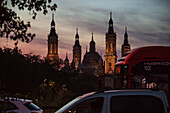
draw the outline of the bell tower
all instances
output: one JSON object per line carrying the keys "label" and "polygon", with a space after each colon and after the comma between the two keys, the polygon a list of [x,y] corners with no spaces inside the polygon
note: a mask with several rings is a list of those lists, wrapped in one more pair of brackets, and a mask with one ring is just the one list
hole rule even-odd
{"label": "bell tower", "polygon": [[108,33],[107,31],[105,39],[106,45],[106,50],[104,58],[105,56],[105,73],[108,74],[112,74],[114,73],[114,69],[117,58],[116,49],[116,33],[114,31],[112,16],[112,12],[110,12],[110,17],[109,24]]}
{"label": "bell tower", "polygon": [[127,31],[127,27],[125,27],[124,41],[123,45],[122,46],[122,57],[128,52],[131,50],[130,44],[128,42],[128,36]]}
{"label": "bell tower", "polygon": [[64,61],[64,66],[65,68],[69,68],[69,60],[66,52],[66,57]]}
{"label": "bell tower", "polygon": [[51,61],[51,63],[53,63],[58,60],[59,60],[58,49],[58,35],[56,33],[55,27],[54,14],[52,14],[51,28],[50,33],[48,36],[48,50],[47,59]]}
{"label": "bell tower", "polygon": [[73,66],[75,70],[76,69],[77,70],[79,65],[81,64],[81,46],[79,42],[79,40],[78,27],[76,30],[75,43],[73,47],[73,58],[72,65],[75,65]]}

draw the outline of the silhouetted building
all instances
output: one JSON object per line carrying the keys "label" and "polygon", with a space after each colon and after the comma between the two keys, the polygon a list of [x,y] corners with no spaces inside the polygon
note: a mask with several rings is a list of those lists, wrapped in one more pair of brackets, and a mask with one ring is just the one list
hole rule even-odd
{"label": "silhouetted building", "polygon": [[75,43],[73,47],[73,60],[71,66],[72,64],[72,68],[76,69],[76,71],[81,63],[81,46],[79,42],[78,27],[76,30]]}
{"label": "silhouetted building", "polygon": [[55,61],[59,60],[58,49],[58,35],[56,33],[55,27],[54,14],[52,14],[51,28],[50,33],[48,36],[48,52],[47,59],[53,62],[50,63],[55,63]]}
{"label": "silhouetted building", "polygon": [[121,51],[122,51],[122,57],[128,52],[131,50],[130,45],[128,42],[128,36],[127,31],[127,27],[125,27],[124,41],[124,43],[123,43]]}
{"label": "silhouetted building", "polygon": [[114,32],[113,23],[112,17],[112,13],[110,11],[110,15],[109,26],[108,33],[106,33],[106,39],[105,37],[106,41],[106,45],[105,60],[105,73],[108,74],[112,74],[114,73],[114,69],[116,61],[117,61],[116,46],[116,33]]}
{"label": "silhouetted building", "polygon": [[64,66],[65,68],[69,68],[69,60],[66,52],[66,57],[64,61]]}
{"label": "silhouetted building", "polygon": [[102,58],[98,53],[97,51],[96,53],[95,43],[93,37],[93,32],[92,34],[92,38],[90,44],[89,52],[88,53],[86,49],[86,54],[84,55],[83,62],[81,66],[81,68],[82,72],[86,73],[95,74],[97,76],[103,74],[103,62]]}

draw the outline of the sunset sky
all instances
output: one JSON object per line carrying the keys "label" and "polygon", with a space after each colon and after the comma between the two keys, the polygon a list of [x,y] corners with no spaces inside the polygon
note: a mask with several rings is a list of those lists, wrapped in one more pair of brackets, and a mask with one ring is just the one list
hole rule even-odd
{"label": "sunset sky", "polygon": [[[89,48],[89,43],[91,39],[92,31],[94,34],[94,40],[96,43],[96,49],[103,57],[105,53],[105,34],[108,30],[109,13],[112,12],[113,15],[114,29],[117,35],[117,53],[119,57],[120,55],[121,46],[123,42],[125,25],[128,29],[129,41],[132,49],[139,47],[155,45],[170,46],[170,0],[51,0],[58,5],[58,9],[54,12],[55,16],[56,27],[56,31],[59,37],[59,57],[65,60],[65,55],[67,51],[71,63],[72,59],[72,51],[75,39],[76,28],[80,29],[79,30],[80,43],[82,47],[82,60],[86,49],[86,44]],[[29,31],[36,34],[35,39],[29,43],[25,43],[19,42],[19,47],[24,53],[28,53],[32,52],[34,54],[43,56],[47,56],[47,37],[50,31],[50,26],[52,15],[51,10],[47,15],[43,15],[42,12],[38,13],[36,20],[32,19],[28,11],[20,11],[19,12],[17,8],[13,8],[18,14],[25,22],[30,21],[32,26]],[[0,38],[0,47],[6,46],[9,47],[14,47],[14,41],[8,40],[4,38]]]}

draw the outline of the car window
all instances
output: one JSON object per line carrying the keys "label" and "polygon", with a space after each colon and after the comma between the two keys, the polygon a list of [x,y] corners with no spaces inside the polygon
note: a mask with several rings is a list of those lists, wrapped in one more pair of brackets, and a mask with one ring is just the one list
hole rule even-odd
{"label": "car window", "polygon": [[115,96],[111,97],[110,108],[111,113],[164,113],[164,109],[162,101],[158,98],[153,96],[141,95],[131,95],[127,96],[127,95],[125,96]]}
{"label": "car window", "polygon": [[102,97],[96,97],[98,98],[89,99],[82,102],[77,105],[72,109],[71,108],[70,112],[79,113],[100,113],[101,112],[104,100],[104,98]]}
{"label": "car window", "polygon": [[30,110],[40,110],[40,108],[34,104],[30,102],[29,102],[25,104],[24,105]]}

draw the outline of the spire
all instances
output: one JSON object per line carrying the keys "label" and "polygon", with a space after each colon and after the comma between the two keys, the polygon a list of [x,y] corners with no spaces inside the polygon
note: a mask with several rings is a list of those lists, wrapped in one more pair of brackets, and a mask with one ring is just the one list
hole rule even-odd
{"label": "spire", "polygon": [[66,57],[64,61],[64,63],[65,67],[69,67],[69,60],[67,56],[67,51],[66,53]]}
{"label": "spire", "polygon": [[54,36],[58,37],[56,33],[55,27],[54,14],[52,14],[52,15],[51,28],[49,36]]}
{"label": "spire", "polygon": [[110,12],[110,19],[112,19],[112,12]]}
{"label": "spire", "polygon": [[77,39],[74,40],[79,40],[78,29],[77,27],[76,29],[76,34],[75,38]]}
{"label": "spire", "polygon": [[108,33],[114,33],[113,24],[112,16],[112,12],[110,12],[110,16],[109,25]]}
{"label": "spire", "polygon": [[78,28],[76,28],[76,34],[78,34]]}
{"label": "spire", "polygon": [[125,33],[127,33],[127,27],[125,27]]}
{"label": "spire", "polygon": [[125,27],[125,31],[124,38],[126,38],[127,40],[128,36],[127,31],[127,27]]}
{"label": "spire", "polygon": [[66,59],[68,59],[67,52],[66,53]]}
{"label": "spire", "polygon": [[54,12],[52,15],[52,19],[54,22]]}
{"label": "spire", "polygon": [[93,39],[93,31],[92,33],[92,39],[90,43],[90,52],[95,52],[95,43]]}
{"label": "spire", "polygon": [[75,39],[75,45],[73,45],[77,47],[80,46],[79,41],[79,39],[78,28],[76,28],[76,32]]}
{"label": "spire", "polygon": [[52,19],[51,24],[51,28],[55,28],[55,23],[54,18],[54,14],[52,14]]}
{"label": "spire", "polygon": [[92,33],[92,42],[93,40],[93,31]]}
{"label": "spire", "polygon": [[68,58],[67,53],[66,51],[66,56],[65,61],[69,61]]}
{"label": "spire", "polygon": [[128,41],[128,37],[127,28],[126,26],[125,29],[124,40],[124,44],[122,45],[127,46],[129,45]]}

